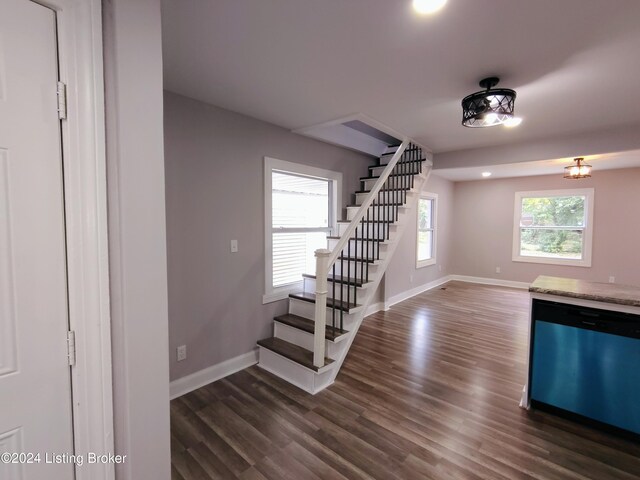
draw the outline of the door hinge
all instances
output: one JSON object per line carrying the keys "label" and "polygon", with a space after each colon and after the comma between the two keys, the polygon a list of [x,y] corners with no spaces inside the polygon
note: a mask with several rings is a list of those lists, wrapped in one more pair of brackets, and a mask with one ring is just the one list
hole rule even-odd
{"label": "door hinge", "polygon": [[59,119],[67,119],[67,99],[66,84],[62,82],[57,82],[57,96],[58,106],[57,104],[58,111],[58,115]]}
{"label": "door hinge", "polygon": [[67,336],[68,362],[69,366],[76,366],[76,350],[75,335],[75,331],[68,331]]}

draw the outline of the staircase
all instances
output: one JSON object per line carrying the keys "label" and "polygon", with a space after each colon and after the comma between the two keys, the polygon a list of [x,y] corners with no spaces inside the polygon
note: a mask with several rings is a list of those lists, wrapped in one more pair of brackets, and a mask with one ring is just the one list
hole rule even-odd
{"label": "staircase", "polygon": [[355,205],[347,207],[347,220],[337,222],[337,236],[328,237],[328,248],[316,251],[316,275],[304,275],[303,291],[289,295],[288,313],[274,318],[274,336],[259,341],[259,366],[310,393],[315,394],[332,384],[343,362],[407,224],[417,221],[415,216],[408,213],[415,205],[431,170],[431,164],[420,147],[407,140],[398,146],[389,147],[374,166],[369,166],[369,176],[361,178],[361,190],[354,192]]}

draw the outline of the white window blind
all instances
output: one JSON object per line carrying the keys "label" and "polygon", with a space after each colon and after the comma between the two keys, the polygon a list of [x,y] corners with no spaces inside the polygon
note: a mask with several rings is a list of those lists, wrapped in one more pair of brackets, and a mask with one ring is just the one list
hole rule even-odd
{"label": "white window blind", "polygon": [[303,272],[313,274],[315,270],[314,251],[319,248],[327,248],[326,237],[329,231],[331,206],[331,182],[325,179],[303,176],[281,171],[272,171],[272,256],[273,260],[272,273],[272,287],[279,287],[301,281]]}

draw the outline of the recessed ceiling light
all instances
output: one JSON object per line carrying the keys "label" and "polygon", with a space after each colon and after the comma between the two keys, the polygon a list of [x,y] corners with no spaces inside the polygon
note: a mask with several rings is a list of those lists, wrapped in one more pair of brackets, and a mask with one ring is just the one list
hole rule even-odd
{"label": "recessed ceiling light", "polygon": [[413,0],[413,7],[418,13],[423,14],[429,14],[434,13],[442,8],[446,4],[447,0]]}
{"label": "recessed ceiling light", "polygon": [[482,172],[482,177],[486,178],[491,176],[493,174],[490,172]]}
{"label": "recessed ceiling light", "polygon": [[512,117],[512,118],[505,120],[503,124],[506,127],[511,128],[516,127],[521,124],[523,119],[520,117]]}

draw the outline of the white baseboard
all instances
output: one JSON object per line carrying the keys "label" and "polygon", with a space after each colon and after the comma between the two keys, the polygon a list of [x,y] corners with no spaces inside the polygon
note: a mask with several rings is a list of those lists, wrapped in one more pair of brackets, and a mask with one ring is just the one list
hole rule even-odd
{"label": "white baseboard", "polygon": [[368,306],[364,314],[364,317],[371,315],[380,311],[385,310],[385,306],[383,302],[377,302],[379,303],[372,304]]}
{"label": "white baseboard", "polygon": [[523,289],[528,289],[531,283],[497,279],[493,278],[478,277],[459,275],[450,275],[448,280],[455,281],[459,281],[463,282],[490,285],[507,287]]}
{"label": "white baseboard", "polygon": [[230,359],[173,381],[170,384],[170,400],[174,399],[208,384],[218,380],[258,363],[258,349],[256,348],[250,352]]}
{"label": "white baseboard", "polygon": [[391,297],[386,301],[384,305],[386,311],[392,306],[415,296],[419,294],[438,287],[450,281],[452,276],[445,276],[440,278],[398,294]]}

